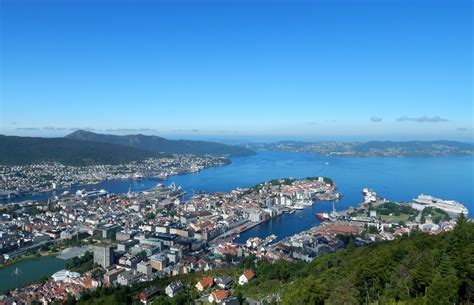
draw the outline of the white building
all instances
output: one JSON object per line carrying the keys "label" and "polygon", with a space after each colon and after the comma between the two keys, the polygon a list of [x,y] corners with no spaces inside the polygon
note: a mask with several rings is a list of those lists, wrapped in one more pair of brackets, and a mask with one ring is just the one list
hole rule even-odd
{"label": "white building", "polygon": [[152,272],[152,267],[150,262],[141,262],[137,264],[137,270],[138,272],[143,274],[147,276],[151,276]]}
{"label": "white building", "polygon": [[184,288],[183,284],[179,281],[178,281],[170,283],[167,287],[166,286],[165,292],[169,297],[173,297],[177,294]]}
{"label": "white building", "polygon": [[243,285],[247,283],[252,279],[254,278],[254,274],[252,270],[248,269],[246,270],[245,270],[243,274],[239,277],[239,285]]}
{"label": "white building", "polygon": [[72,272],[67,270],[60,270],[52,275],[51,277],[52,277],[54,281],[63,281],[67,282],[73,279],[81,277],[80,276],[80,274],[76,272]]}

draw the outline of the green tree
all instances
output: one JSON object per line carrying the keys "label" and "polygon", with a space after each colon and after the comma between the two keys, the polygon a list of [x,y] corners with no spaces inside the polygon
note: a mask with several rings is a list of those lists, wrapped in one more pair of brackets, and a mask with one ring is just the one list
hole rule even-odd
{"label": "green tree", "polygon": [[244,300],[243,295],[241,291],[237,291],[235,297],[236,295],[236,297],[240,304],[242,304],[243,300]]}
{"label": "green tree", "polygon": [[431,252],[425,251],[421,255],[410,272],[410,275],[413,281],[413,287],[417,293],[415,294],[420,294],[425,295],[427,286],[430,284],[433,277],[434,267],[434,259]]}
{"label": "green tree", "polygon": [[285,296],[282,303],[284,305],[300,305],[313,304],[315,305],[324,304],[325,295],[324,293],[326,290],[325,286],[322,284],[321,280],[315,277],[311,276],[301,281],[295,282],[295,283]]}
{"label": "green tree", "polygon": [[352,281],[347,278],[342,279],[344,280],[339,281],[337,285],[332,289],[328,299],[327,300],[326,304],[334,305],[338,305],[355,304],[359,303],[358,296],[359,296],[359,292],[355,286]]}
{"label": "green tree", "polygon": [[190,296],[187,292],[183,291],[181,291],[175,296],[171,299],[171,305],[188,305],[190,301]]}
{"label": "green tree", "polygon": [[171,305],[170,299],[168,297],[164,295],[160,295],[154,300],[152,304],[155,305]]}
{"label": "green tree", "polygon": [[131,291],[130,287],[126,286],[119,286],[115,292],[114,297],[115,304],[131,304],[133,300],[132,299],[131,295]]}
{"label": "green tree", "polygon": [[456,304],[459,298],[458,294],[459,288],[459,282],[456,276],[456,271],[452,265],[451,261],[448,255],[444,254],[439,267],[438,267],[432,282],[428,288],[427,299],[429,304]]}
{"label": "green tree", "polygon": [[379,232],[378,229],[374,226],[368,226],[368,233],[371,234],[377,234]]}
{"label": "green tree", "polygon": [[154,213],[150,212],[151,213],[147,213],[145,216],[145,219],[149,220],[154,219],[156,215]]}

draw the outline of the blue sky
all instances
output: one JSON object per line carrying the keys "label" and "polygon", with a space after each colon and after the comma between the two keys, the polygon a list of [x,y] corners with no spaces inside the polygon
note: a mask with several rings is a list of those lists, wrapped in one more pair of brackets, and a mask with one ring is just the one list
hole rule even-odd
{"label": "blue sky", "polygon": [[473,139],[473,119],[472,1],[410,1],[406,0],[364,1],[159,1],[60,0],[50,1],[2,0],[1,127],[0,133],[21,135],[60,136],[80,127],[110,133],[143,133],[185,138],[352,139]]}

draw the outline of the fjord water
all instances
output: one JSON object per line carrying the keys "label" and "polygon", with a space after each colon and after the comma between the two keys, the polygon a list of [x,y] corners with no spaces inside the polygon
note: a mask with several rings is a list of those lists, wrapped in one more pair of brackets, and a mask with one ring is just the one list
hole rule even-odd
{"label": "fjord water", "polygon": [[[394,201],[408,201],[422,193],[445,199],[453,199],[462,202],[470,211],[470,218],[474,213],[474,157],[406,158],[350,158],[328,157],[305,153],[263,151],[253,156],[232,158],[231,165],[206,169],[198,173],[175,176],[170,177],[165,186],[174,183],[188,192],[186,198],[190,197],[194,191],[225,192],[240,187],[248,187],[267,180],[286,177],[301,178],[312,176],[324,176],[332,178],[337,185],[339,191],[343,194],[343,198],[335,203],[336,209],[344,209],[350,206],[357,206],[362,200],[361,190],[365,187],[371,188],[382,196]],[[333,202],[318,202],[314,205],[294,213],[280,216],[242,233],[236,242],[244,242],[251,236],[265,237],[271,234],[276,234],[279,240],[320,224],[313,214],[322,211],[331,211]],[[59,261],[47,256],[38,259],[21,262],[0,270],[0,290],[15,287],[59,270],[64,267]],[[108,180],[95,185],[75,186],[70,191],[81,189],[98,189],[103,188],[112,193],[125,193],[129,191],[141,191],[155,186],[157,182],[152,180],[144,179],[140,181],[122,180]],[[46,200],[53,193],[47,192],[19,199]],[[34,274],[27,270],[36,270],[37,267],[46,268],[38,277],[24,278],[25,274]],[[19,267],[22,272],[19,277],[12,274],[15,267]]]}
{"label": "fjord water", "polygon": [[15,203],[31,200],[34,201],[46,201],[50,197],[62,194],[64,191],[68,191],[74,193],[79,190],[85,189],[87,190],[100,189],[104,189],[111,193],[121,194],[126,193],[129,191],[134,192],[143,191],[156,186],[157,182],[153,180],[148,179],[144,179],[140,181],[131,180],[125,179],[110,179],[112,180],[107,180],[94,184],[89,184],[75,185],[68,188],[64,188],[53,191],[42,192],[30,195],[23,196],[10,199],[1,199],[0,204]]}
{"label": "fjord water", "polygon": [[[424,157],[410,158],[406,157],[394,158],[377,157],[367,158],[353,158],[329,157],[306,153],[263,151],[253,156],[232,158],[232,163],[227,166],[207,169],[197,173],[170,177],[167,184],[172,182],[183,187],[190,195],[193,191],[224,192],[240,187],[248,187],[267,180],[286,177],[301,178],[312,176],[325,176],[333,179],[343,196],[335,205],[338,210],[356,206],[363,200],[361,190],[367,186],[382,196],[393,201],[408,201],[423,193],[444,199],[452,199],[462,202],[470,211],[470,218],[474,212],[474,157]],[[290,236],[319,224],[319,220],[315,218],[314,213],[322,211],[331,211],[333,202],[318,202],[314,205],[296,213],[278,217],[242,233],[237,241],[242,242],[253,236],[264,237],[275,233],[279,239]]]}
{"label": "fjord water", "polygon": [[[190,197],[194,191],[217,192],[226,192],[239,187],[248,187],[267,180],[290,177],[297,178],[302,178],[310,176],[326,176],[333,179],[344,196],[338,203],[339,208],[357,205],[361,200],[361,190],[365,187],[371,188],[383,196],[392,200],[399,201],[410,200],[422,193],[445,199],[453,199],[462,202],[474,214],[474,157],[422,157],[410,158],[406,157],[394,158],[377,157],[360,158],[329,157],[306,153],[261,151],[255,155],[251,156],[231,158],[232,163],[225,166],[209,168],[200,172],[175,176],[170,176],[165,185],[174,183],[188,192],[186,198]],[[139,181],[116,179],[89,185],[77,185],[67,189],[72,192],[81,189],[105,189],[111,193],[122,193],[146,190],[156,185],[157,181],[146,179]],[[38,194],[12,199],[8,202],[18,202],[26,200],[47,200],[55,192],[44,192]],[[64,190],[56,190],[57,195]]]}

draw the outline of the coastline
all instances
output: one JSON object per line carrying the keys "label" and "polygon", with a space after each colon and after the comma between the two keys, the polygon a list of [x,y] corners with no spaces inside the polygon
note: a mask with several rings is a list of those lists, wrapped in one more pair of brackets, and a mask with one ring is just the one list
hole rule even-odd
{"label": "coastline", "polygon": [[[42,199],[24,199],[28,197],[45,195],[48,193],[57,192],[61,194],[62,193],[72,187],[80,189],[81,188],[93,187],[105,182],[110,181],[124,181],[139,182],[144,179],[158,183],[167,181],[168,178],[162,180],[158,180],[148,177],[144,177],[139,179],[125,178],[115,178],[111,179],[107,178],[101,180],[97,180],[89,182],[81,183],[77,183],[71,184],[69,188],[67,187],[63,187],[55,189],[50,189],[23,195],[14,197],[13,200],[21,200],[23,197],[24,200],[12,202],[3,202],[7,199],[0,199],[0,209],[3,205],[3,207],[13,206],[17,204],[21,206],[24,204],[28,204],[32,202],[36,202],[47,201]],[[227,166],[232,163],[230,159],[226,159],[228,162],[224,164],[220,164],[212,166],[206,167],[197,171],[181,172],[177,172],[167,176],[167,177],[180,176],[192,174],[196,174],[206,169],[214,168],[223,167]],[[152,187],[146,189],[146,190],[152,188]],[[48,196],[50,197],[54,195]]]}
{"label": "coastline", "polygon": [[[54,196],[55,191],[59,193],[70,190],[72,188],[77,190],[84,187],[93,187],[108,181],[140,181],[143,179],[156,182],[165,182],[170,177],[198,173],[205,169],[222,167],[230,165],[232,162],[229,155],[223,155],[219,156],[207,155],[202,156],[198,155],[181,155],[184,158],[193,158],[198,159],[197,164],[190,166],[186,163],[180,163],[180,167],[165,170],[160,167],[161,172],[160,175],[164,174],[164,178],[157,179],[156,175],[147,174],[147,176],[142,175],[140,171],[136,169],[133,174],[121,172],[120,174],[116,173],[113,177],[96,177],[89,180],[78,180],[73,182],[62,184],[60,182],[54,181],[54,183],[58,183],[59,185],[55,188],[50,187],[45,187],[38,190],[28,191],[18,194],[19,190],[15,191],[5,190],[5,193],[9,193],[9,196],[3,195],[0,199],[0,206],[19,204],[28,201],[43,201],[46,199],[27,199],[36,196],[40,197],[44,195]],[[200,159],[211,159],[211,163],[201,163]],[[9,198],[11,194],[15,194],[13,198]],[[113,166],[111,165],[102,165],[105,166]],[[255,152],[249,156],[256,154]],[[181,157],[178,154],[176,157]],[[111,173],[108,171],[107,175]]]}
{"label": "coastline", "polygon": [[[35,259],[39,259],[43,257],[54,256],[56,256],[61,251],[52,252],[46,251],[48,252],[39,252],[21,256],[15,258],[7,261],[8,262],[2,263],[0,265],[0,270],[1,270],[15,264],[25,261]],[[39,256],[36,254],[40,254]]]}

